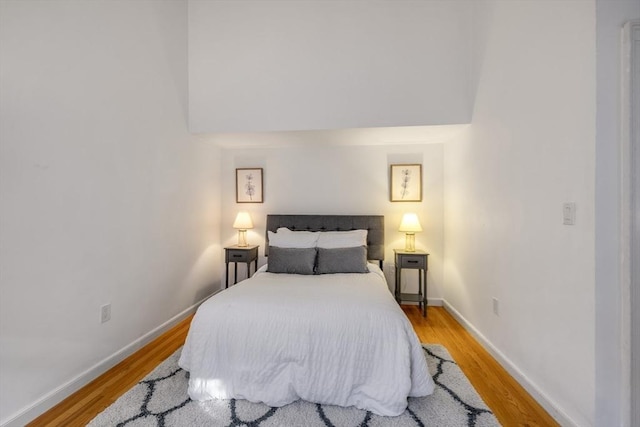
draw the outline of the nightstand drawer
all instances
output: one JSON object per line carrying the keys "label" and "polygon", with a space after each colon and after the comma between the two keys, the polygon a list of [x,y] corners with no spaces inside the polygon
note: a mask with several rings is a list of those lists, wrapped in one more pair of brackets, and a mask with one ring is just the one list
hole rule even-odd
{"label": "nightstand drawer", "polygon": [[252,255],[251,251],[245,250],[240,250],[228,249],[226,252],[226,261],[229,262],[245,262],[243,263],[249,262],[255,258]]}
{"label": "nightstand drawer", "polygon": [[400,258],[400,268],[407,268],[422,269],[426,268],[426,260],[427,258],[423,255],[411,255],[403,254]]}

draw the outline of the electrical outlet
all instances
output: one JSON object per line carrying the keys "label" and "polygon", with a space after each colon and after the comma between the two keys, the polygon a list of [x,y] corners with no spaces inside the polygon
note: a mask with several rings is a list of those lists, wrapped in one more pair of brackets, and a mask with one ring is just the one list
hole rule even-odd
{"label": "electrical outlet", "polygon": [[108,322],[111,318],[111,304],[109,303],[102,306],[101,307],[100,318],[102,323]]}
{"label": "electrical outlet", "polygon": [[576,211],[576,204],[573,202],[566,202],[564,203],[563,204],[563,224],[566,225],[574,225],[575,223],[576,217],[575,219]]}
{"label": "electrical outlet", "polygon": [[499,316],[499,301],[497,298],[493,297],[492,299],[493,307],[493,313],[497,316]]}

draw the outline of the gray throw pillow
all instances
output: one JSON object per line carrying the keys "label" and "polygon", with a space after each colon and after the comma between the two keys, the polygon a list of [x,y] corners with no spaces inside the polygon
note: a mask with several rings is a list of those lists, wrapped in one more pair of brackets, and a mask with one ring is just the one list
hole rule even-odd
{"label": "gray throw pillow", "polygon": [[359,247],[339,248],[328,249],[324,248],[318,248],[318,257],[317,261],[316,274],[351,273],[368,273],[367,260],[367,248],[364,246],[357,246]]}
{"label": "gray throw pillow", "polygon": [[273,246],[269,246],[268,266],[266,271],[274,273],[282,273],[293,274],[310,275],[314,274],[314,269],[316,257],[316,248],[284,248]]}

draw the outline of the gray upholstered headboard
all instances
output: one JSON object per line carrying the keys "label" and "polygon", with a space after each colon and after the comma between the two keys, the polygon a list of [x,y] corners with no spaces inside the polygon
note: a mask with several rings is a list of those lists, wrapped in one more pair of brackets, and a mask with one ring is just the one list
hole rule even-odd
{"label": "gray upholstered headboard", "polygon": [[285,227],[295,231],[346,231],[360,229],[367,230],[367,251],[369,260],[377,260],[381,263],[384,258],[384,215],[267,215],[266,233],[265,256],[268,256],[268,231],[276,232],[278,228]]}

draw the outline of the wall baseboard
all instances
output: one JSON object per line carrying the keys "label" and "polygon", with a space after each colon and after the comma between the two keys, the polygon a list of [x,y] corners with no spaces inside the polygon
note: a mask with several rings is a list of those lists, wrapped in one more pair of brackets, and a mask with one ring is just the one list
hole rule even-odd
{"label": "wall baseboard", "polygon": [[114,366],[131,355],[190,315],[195,312],[199,305],[219,291],[217,291],[189,307],[162,324],[110,356],[45,395],[16,413],[1,421],[0,427],[22,427],[47,411],[75,392],[82,388]]}
{"label": "wall baseboard", "polygon": [[500,351],[469,322],[450,304],[445,300],[443,300],[445,309],[465,328],[518,383],[548,412],[560,425],[570,427],[577,427],[580,425],[572,419],[560,408],[534,383],[509,359]]}
{"label": "wall baseboard", "polygon": [[428,298],[427,303],[428,306],[438,306],[440,307],[444,305],[444,300],[441,298]]}

